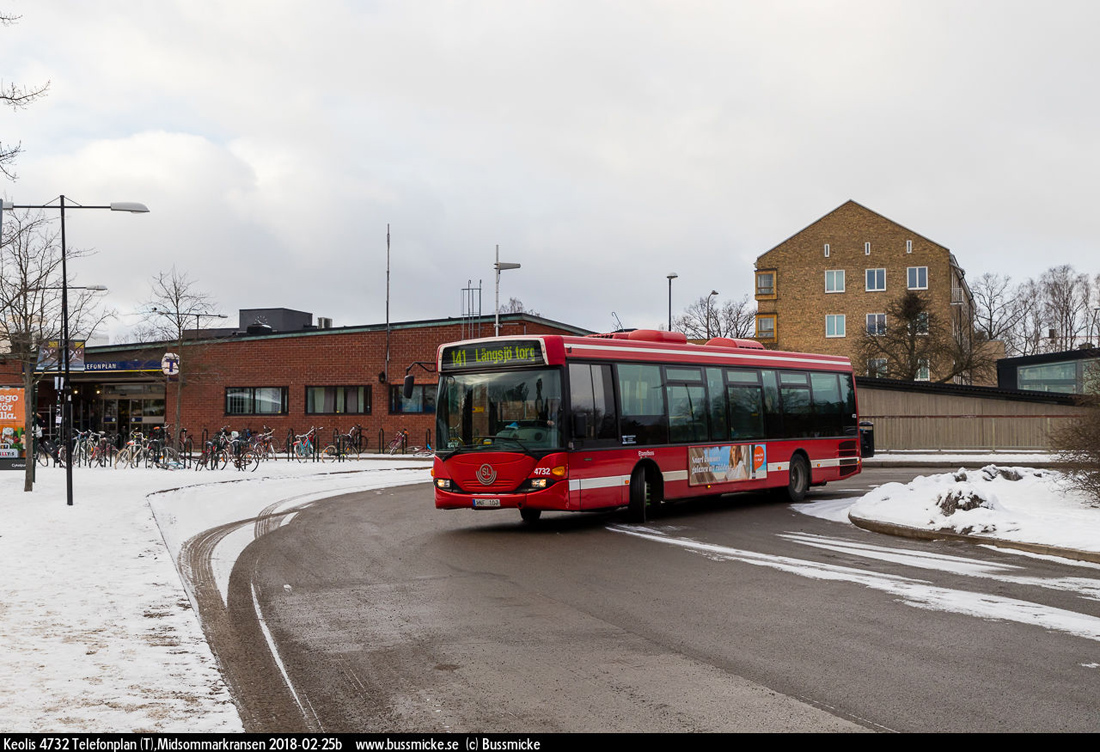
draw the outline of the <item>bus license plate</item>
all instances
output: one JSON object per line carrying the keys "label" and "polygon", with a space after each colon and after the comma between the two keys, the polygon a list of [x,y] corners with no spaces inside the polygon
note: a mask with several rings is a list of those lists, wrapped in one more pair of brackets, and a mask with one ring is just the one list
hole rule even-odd
{"label": "bus license plate", "polygon": [[472,505],[476,508],[500,508],[500,498],[475,498]]}

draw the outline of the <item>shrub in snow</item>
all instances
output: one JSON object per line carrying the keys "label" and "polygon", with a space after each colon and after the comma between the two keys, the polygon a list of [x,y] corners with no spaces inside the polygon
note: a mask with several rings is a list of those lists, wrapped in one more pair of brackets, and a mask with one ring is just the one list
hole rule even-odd
{"label": "shrub in snow", "polygon": [[968,511],[980,508],[993,508],[993,504],[982,494],[967,484],[960,484],[937,495],[936,504],[945,516],[949,516],[958,511]]}
{"label": "shrub in snow", "polygon": [[1091,392],[1078,398],[1083,411],[1080,416],[1063,424],[1051,432],[1051,443],[1060,461],[1066,464],[1067,473],[1074,485],[1089,497],[1093,506],[1100,506],[1100,377],[1094,368],[1086,372],[1086,388]]}

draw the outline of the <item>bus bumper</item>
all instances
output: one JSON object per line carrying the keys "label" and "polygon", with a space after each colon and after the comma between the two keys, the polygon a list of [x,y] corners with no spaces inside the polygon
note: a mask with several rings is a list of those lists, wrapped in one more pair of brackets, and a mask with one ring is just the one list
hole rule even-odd
{"label": "bus bumper", "polygon": [[457,493],[435,488],[435,506],[439,509],[472,509],[479,510],[532,508],[532,509],[565,511],[570,509],[568,502],[569,494],[569,481],[559,481],[542,490],[538,490],[522,493],[504,493],[482,494]]}

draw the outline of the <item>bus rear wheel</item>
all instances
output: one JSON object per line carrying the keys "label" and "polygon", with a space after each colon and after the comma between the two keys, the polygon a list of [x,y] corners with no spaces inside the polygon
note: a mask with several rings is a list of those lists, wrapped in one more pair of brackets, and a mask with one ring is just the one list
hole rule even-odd
{"label": "bus rear wheel", "polygon": [[785,492],[786,497],[790,502],[797,503],[803,501],[811,482],[811,473],[809,464],[804,455],[796,453],[791,459],[789,465],[789,480]]}

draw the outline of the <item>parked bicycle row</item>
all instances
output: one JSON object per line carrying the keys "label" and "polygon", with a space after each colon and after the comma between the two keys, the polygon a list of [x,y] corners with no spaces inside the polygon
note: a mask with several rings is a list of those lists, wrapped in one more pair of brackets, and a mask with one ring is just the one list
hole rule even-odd
{"label": "parked bicycle row", "polygon": [[[276,460],[334,462],[358,459],[368,451],[368,442],[361,425],[352,426],[345,434],[334,428],[326,434],[323,426],[313,426],[302,435],[289,430],[284,438],[276,439],[274,429],[234,431],[227,425],[212,433],[205,429],[196,439],[183,428],[176,439],[172,426],[154,427],[148,434],[136,430],[123,439],[118,433],[87,431],[74,433],[73,450],[75,466],[122,467],[157,467],[167,469],[222,469],[232,466],[240,470],[254,471],[260,462]],[[384,431],[379,430],[376,446],[384,453],[432,456],[431,436],[427,434],[423,445],[411,445],[407,429],[399,431],[387,441]],[[39,465],[64,465],[67,459],[64,445],[41,437],[36,442],[35,454]]]}

